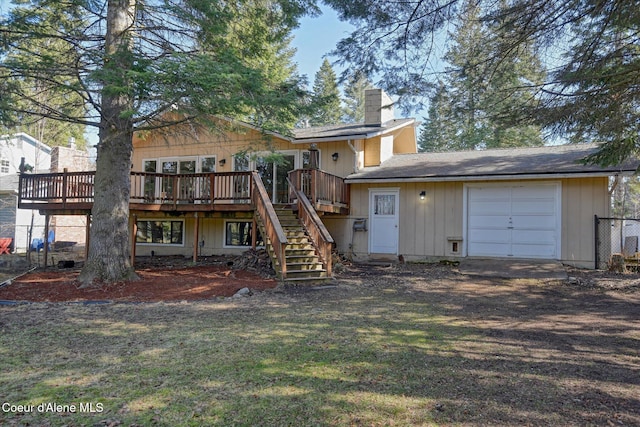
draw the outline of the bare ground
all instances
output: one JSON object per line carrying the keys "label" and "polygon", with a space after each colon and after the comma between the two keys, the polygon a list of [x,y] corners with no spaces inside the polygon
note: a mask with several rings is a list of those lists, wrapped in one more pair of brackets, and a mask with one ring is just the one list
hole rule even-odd
{"label": "bare ground", "polygon": [[[425,265],[347,266],[331,285],[320,288],[275,286],[275,282],[256,275],[249,277],[220,261],[219,265],[196,267],[177,266],[166,271],[150,266],[144,283],[154,291],[124,296],[129,283],[106,288],[100,293],[81,297],[74,295],[68,299],[148,301],[152,293],[163,294],[163,289],[173,289],[163,297],[169,300],[207,299],[218,293],[230,282],[262,291],[243,301],[238,309],[296,305],[312,312],[328,312],[341,305],[344,310],[360,310],[369,317],[378,312],[385,315],[429,307],[429,315],[446,319],[452,341],[449,350],[435,354],[419,354],[427,365],[438,366],[438,375],[423,379],[425,392],[437,396],[438,403],[431,407],[435,422],[446,425],[585,425],[640,426],[640,278],[636,275],[625,275],[569,269],[569,281],[513,280],[469,277],[460,274],[454,266]],[[37,284],[40,295],[46,295],[45,289],[58,289],[73,284],[73,280],[62,280],[69,274],[57,272],[57,279],[40,273],[17,280],[0,290],[0,300],[32,300],[34,294],[19,294]],[[10,322],[18,313],[3,312],[4,321]],[[42,301],[55,301],[54,296],[50,295]],[[166,279],[170,287],[159,286]]]}

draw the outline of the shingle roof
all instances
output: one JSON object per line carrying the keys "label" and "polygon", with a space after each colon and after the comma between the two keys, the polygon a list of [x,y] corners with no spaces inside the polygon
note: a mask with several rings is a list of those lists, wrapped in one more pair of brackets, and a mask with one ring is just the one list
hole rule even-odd
{"label": "shingle roof", "polygon": [[498,149],[479,151],[407,154],[395,155],[379,166],[366,168],[347,177],[348,181],[408,180],[427,181],[490,179],[504,179],[520,177],[574,175],[580,174],[605,176],[621,172],[632,173],[637,169],[640,163],[636,160],[628,161],[622,166],[603,167],[595,165],[583,165],[579,161],[597,150],[598,146],[591,144],[568,145],[527,148]]}
{"label": "shingle roof", "polygon": [[319,126],[306,128],[294,129],[294,142],[303,142],[306,140],[318,140],[325,139],[329,140],[338,138],[343,139],[348,138],[357,139],[367,137],[388,131],[395,128],[405,126],[416,121],[412,118],[407,118],[403,119],[395,119],[384,123],[380,126],[365,126],[364,123],[336,124],[338,125]]}

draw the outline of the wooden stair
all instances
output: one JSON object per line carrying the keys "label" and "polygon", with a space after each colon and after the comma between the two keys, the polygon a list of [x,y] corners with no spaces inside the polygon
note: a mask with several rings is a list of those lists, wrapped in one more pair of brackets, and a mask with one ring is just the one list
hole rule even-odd
{"label": "wooden stair", "polygon": [[[279,221],[286,235],[288,242],[285,249],[286,269],[286,276],[283,280],[282,274],[282,270],[268,238],[264,244],[271,257],[274,269],[280,279],[286,282],[300,282],[325,280],[330,279],[317,251],[309,237],[303,225],[290,205],[273,205]],[[258,223],[262,233],[262,225],[259,218]]]}

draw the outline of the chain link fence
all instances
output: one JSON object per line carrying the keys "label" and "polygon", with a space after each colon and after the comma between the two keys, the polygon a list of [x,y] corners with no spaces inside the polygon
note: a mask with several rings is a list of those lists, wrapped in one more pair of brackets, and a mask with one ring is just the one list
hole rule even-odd
{"label": "chain link fence", "polygon": [[630,218],[604,218],[595,216],[595,236],[596,240],[595,245],[596,250],[595,257],[595,269],[609,269],[612,254],[622,254],[625,258],[636,257],[640,249],[639,245],[640,239],[640,219]]}
{"label": "chain link fence", "polygon": [[50,226],[50,238],[45,237],[45,228],[43,224],[34,224],[33,226],[29,225],[14,225],[7,227],[4,234],[8,237],[14,238],[11,247],[11,252],[25,253],[29,250],[36,251],[41,250],[45,241],[51,240],[50,249],[53,251],[72,251],[84,246],[86,238],[86,225],[67,225],[59,224]]}

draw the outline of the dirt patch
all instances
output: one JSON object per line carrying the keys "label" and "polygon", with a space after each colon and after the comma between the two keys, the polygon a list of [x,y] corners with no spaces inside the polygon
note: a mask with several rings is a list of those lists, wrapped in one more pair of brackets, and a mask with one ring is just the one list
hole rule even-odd
{"label": "dirt patch", "polygon": [[[184,304],[174,303],[143,304],[132,310],[128,304],[32,304],[0,308],[0,347],[12,349],[5,364],[10,368],[3,390],[7,401],[28,402],[46,396],[66,404],[68,396],[93,396],[108,409],[100,417],[113,425],[137,425],[141,419],[174,426],[201,416],[201,424],[248,425],[274,424],[279,425],[528,425],[535,426],[598,425],[640,425],[640,357],[638,353],[640,308],[639,275],[568,269],[567,281],[478,277],[462,275],[455,265],[346,265],[329,287],[283,286],[271,292],[257,292],[251,297]],[[192,267],[180,259],[156,259],[138,272],[149,270],[149,285],[157,286],[159,276],[172,278],[173,300],[205,299],[200,291],[188,290],[211,271],[209,282],[237,283],[245,271],[233,270],[232,260],[207,260],[211,265]],[[32,419],[9,419],[17,425],[82,425],[87,420],[78,418],[50,423],[34,414]],[[168,396],[160,408],[139,396]],[[103,292],[133,290],[136,284],[121,284]],[[182,412],[186,402],[197,402],[197,412]],[[306,392],[290,396],[282,391],[302,389]],[[119,300],[144,301],[140,294]],[[97,290],[90,299],[108,299]],[[255,274],[250,289],[264,279]],[[161,295],[158,289],[151,288],[155,297]],[[107,355],[96,363],[96,354]],[[66,272],[56,271],[59,281]]]}
{"label": "dirt patch", "polygon": [[240,258],[219,257],[202,260],[201,264],[194,266],[182,257],[168,257],[143,260],[139,263],[136,270],[141,280],[136,281],[125,281],[90,289],[81,289],[77,280],[80,268],[39,270],[29,273],[0,288],[0,300],[41,302],[86,301],[123,301],[140,302],[208,300],[217,297],[228,297],[234,295],[238,290],[247,287],[253,290],[263,290],[276,287],[277,283],[272,277],[265,277],[257,272],[235,268]]}

